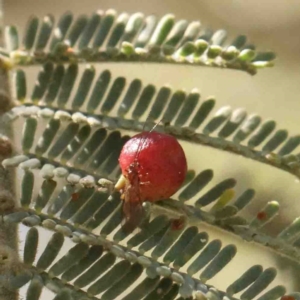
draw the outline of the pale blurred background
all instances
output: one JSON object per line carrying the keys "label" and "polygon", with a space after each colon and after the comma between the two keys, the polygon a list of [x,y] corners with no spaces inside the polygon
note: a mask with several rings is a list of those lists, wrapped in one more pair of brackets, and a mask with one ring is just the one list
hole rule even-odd
{"label": "pale blurred background", "polygon": [[[234,108],[243,107],[250,113],[257,113],[265,119],[271,118],[277,121],[278,129],[288,129],[291,135],[300,133],[299,121],[300,117],[300,40],[299,36],[300,28],[300,2],[295,0],[283,1],[261,0],[246,1],[236,0],[190,0],[186,1],[164,0],[141,0],[137,1],[129,0],[125,1],[117,0],[102,1],[88,0],[81,1],[63,0],[53,0],[49,1],[39,0],[5,0],[4,5],[4,24],[15,24],[20,28],[24,26],[29,16],[33,14],[42,17],[47,13],[52,13],[56,18],[65,11],[70,10],[76,15],[83,14],[90,14],[96,10],[116,9],[119,13],[124,12],[133,13],[139,11],[146,15],[153,14],[160,16],[166,13],[174,13],[178,19],[185,19],[189,21],[200,20],[202,24],[216,30],[222,28],[228,30],[230,40],[238,34],[246,34],[251,42],[255,43],[259,50],[274,50],[277,54],[277,59],[275,67],[259,71],[257,75],[251,76],[243,72],[183,66],[168,66],[140,64],[129,65],[113,64],[110,67],[114,76],[126,75],[130,79],[137,77],[144,79],[145,83],[153,83],[159,86],[167,82],[175,88],[184,88],[188,91],[195,87],[199,88],[204,99],[210,95],[215,95],[217,100],[217,108],[227,104]],[[255,212],[268,201],[275,200],[279,201],[282,208],[280,216],[266,228],[271,233],[276,233],[300,214],[300,189],[299,182],[289,174],[268,167],[243,158],[202,147],[193,147],[187,146],[190,167],[200,170],[213,167],[216,175],[214,183],[229,177],[234,177],[238,179],[238,192],[250,187],[257,189],[256,203],[250,206],[248,212]]]}

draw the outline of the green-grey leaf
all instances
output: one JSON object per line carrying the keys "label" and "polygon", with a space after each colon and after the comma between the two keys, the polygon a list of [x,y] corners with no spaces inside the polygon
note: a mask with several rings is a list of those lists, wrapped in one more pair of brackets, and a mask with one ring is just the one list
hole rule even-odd
{"label": "green-grey leaf", "polygon": [[54,233],[51,239],[48,243],[45,249],[37,262],[36,267],[44,270],[48,268],[52,263],[58,254],[64,242],[64,238],[62,234],[58,233]]}

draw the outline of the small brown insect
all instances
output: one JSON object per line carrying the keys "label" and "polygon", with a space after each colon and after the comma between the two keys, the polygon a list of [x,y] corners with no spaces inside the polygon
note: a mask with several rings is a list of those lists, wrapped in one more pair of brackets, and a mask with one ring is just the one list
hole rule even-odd
{"label": "small brown insect", "polygon": [[139,189],[140,182],[138,168],[139,170],[139,164],[136,160],[128,167],[128,181],[127,185],[124,190],[123,196],[124,200],[123,205],[123,212],[124,216],[123,229],[126,232],[132,232],[135,228],[139,226],[141,221],[144,218],[145,214],[144,210],[142,206],[142,200],[140,194],[140,187]]}

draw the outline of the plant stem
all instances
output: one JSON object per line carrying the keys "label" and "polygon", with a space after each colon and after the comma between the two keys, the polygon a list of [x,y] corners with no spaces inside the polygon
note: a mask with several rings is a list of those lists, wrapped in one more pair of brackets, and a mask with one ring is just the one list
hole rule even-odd
{"label": "plant stem", "polygon": [[[11,224],[7,225],[2,222],[0,224],[0,260],[1,266],[0,270],[3,275],[4,268],[6,272],[12,271],[11,266],[19,262],[9,260],[15,255],[18,250],[17,225]],[[1,215],[4,209],[13,210],[15,205],[14,200],[14,174],[13,170],[9,171],[4,169],[1,164],[0,169],[0,201],[1,199],[0,211]],[[9,110],[12,105],[9,88],[8,77],[8,72],[4,65],[0,63],[0,116],[4,113]],[[0,117],[0,127],[1,131],[0,140],[0,163],[12,154],[12,146],[7,136],[12,137],[12,129],[10,124],[4,123]],[[6,289],[5,284],[0,284],[0,298],[3,300],[18,300],[18,291]],[[0,0],[0,45],[2,48],[4,44],[3,33],[3,2]],[[11,255],[5,261],[5,257],[2,252],[8,251]]]}

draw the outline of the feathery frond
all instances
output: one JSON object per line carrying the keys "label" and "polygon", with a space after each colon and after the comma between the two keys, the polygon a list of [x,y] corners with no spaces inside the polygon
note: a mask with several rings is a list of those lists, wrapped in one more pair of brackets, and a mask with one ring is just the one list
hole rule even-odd
{"label": "feathery frond", "polygon": [[8,53],[16,64],[25,65],[38,64],[49,61],[62,62],[91,62],[112,61],[172,63],[216,67],[242,70],[254,75],[257,69],[272,66],[276,55],[272,52],[257,52],[254,45],[248,43],[247,38],[243,35],[237,37],[231,41],[226,41],[227,35],[225,30],[213,31],[202,26],[200,21],[188,22],[184,20],[175,21],[175,15],[167,14],[159,19],[153,15],[146,17],[141,13],[132,14],[122,13],[118,15],[116,11],[111,9],[106,11],[97,11],[89,17],[85,15],[74,17],[72,13],[67,12],[55,23],[53,16],[47,15],[40,21],[35,15],[30,18],[23,34],[23,39],[20,43],[18,31],[15,26],[7,26],[6,31],[6,41]]}
{"label": "feathery frond", "polygon": [[[14,75],[14,93],[21,104],[28,106],[33,104],[42,108],[47,107],[52,108],[54,112],[63,110],[73,118],[78,118],[85,122],[102,122],[102,126],[110,128],[120,128],[135,131],[141,131],[141,121],[150,107],[149,123],[161,120],[172,125],[166,128],[158,127],[158,130],[163,130],[181,139],[227,151],[244,156],[280,169],[290,173],[299,178],[300,174],[300,168],[299,153],[295,152],[300,143],[300,135],[289,137],[287,130],[276,129],[276,122],[272,120],[267,120],[263,122],[261,117],[255,114],[247,115],[246,110],[239,108],[234,110],[228,106],[219,108],[212,117],[210,115],[215,105],[215,98],[209,97],[201,103],[199,91],[195,89],[188,94],[183,90],[172,91],[169,86],[156,87],[151,84],[143,86],[141,79],[135,79],[126,84],[126,77],[118,77],[114,79],[108,70],[104,70],[96,77],[94,68],[88,65],[82,73],[78,74],[78,66],[73,64],[66,68],[61,65],[55,67],[51,64],[46,64],[38,74],[36,84],[30,96],[27,96],[27,89],[25,71],[17,70]],[[73,92],[74,82],[79,79],[79,87]],[[74,96],[70,97],[72,91]],[[29,108],[29,111],[35,108]]]}

